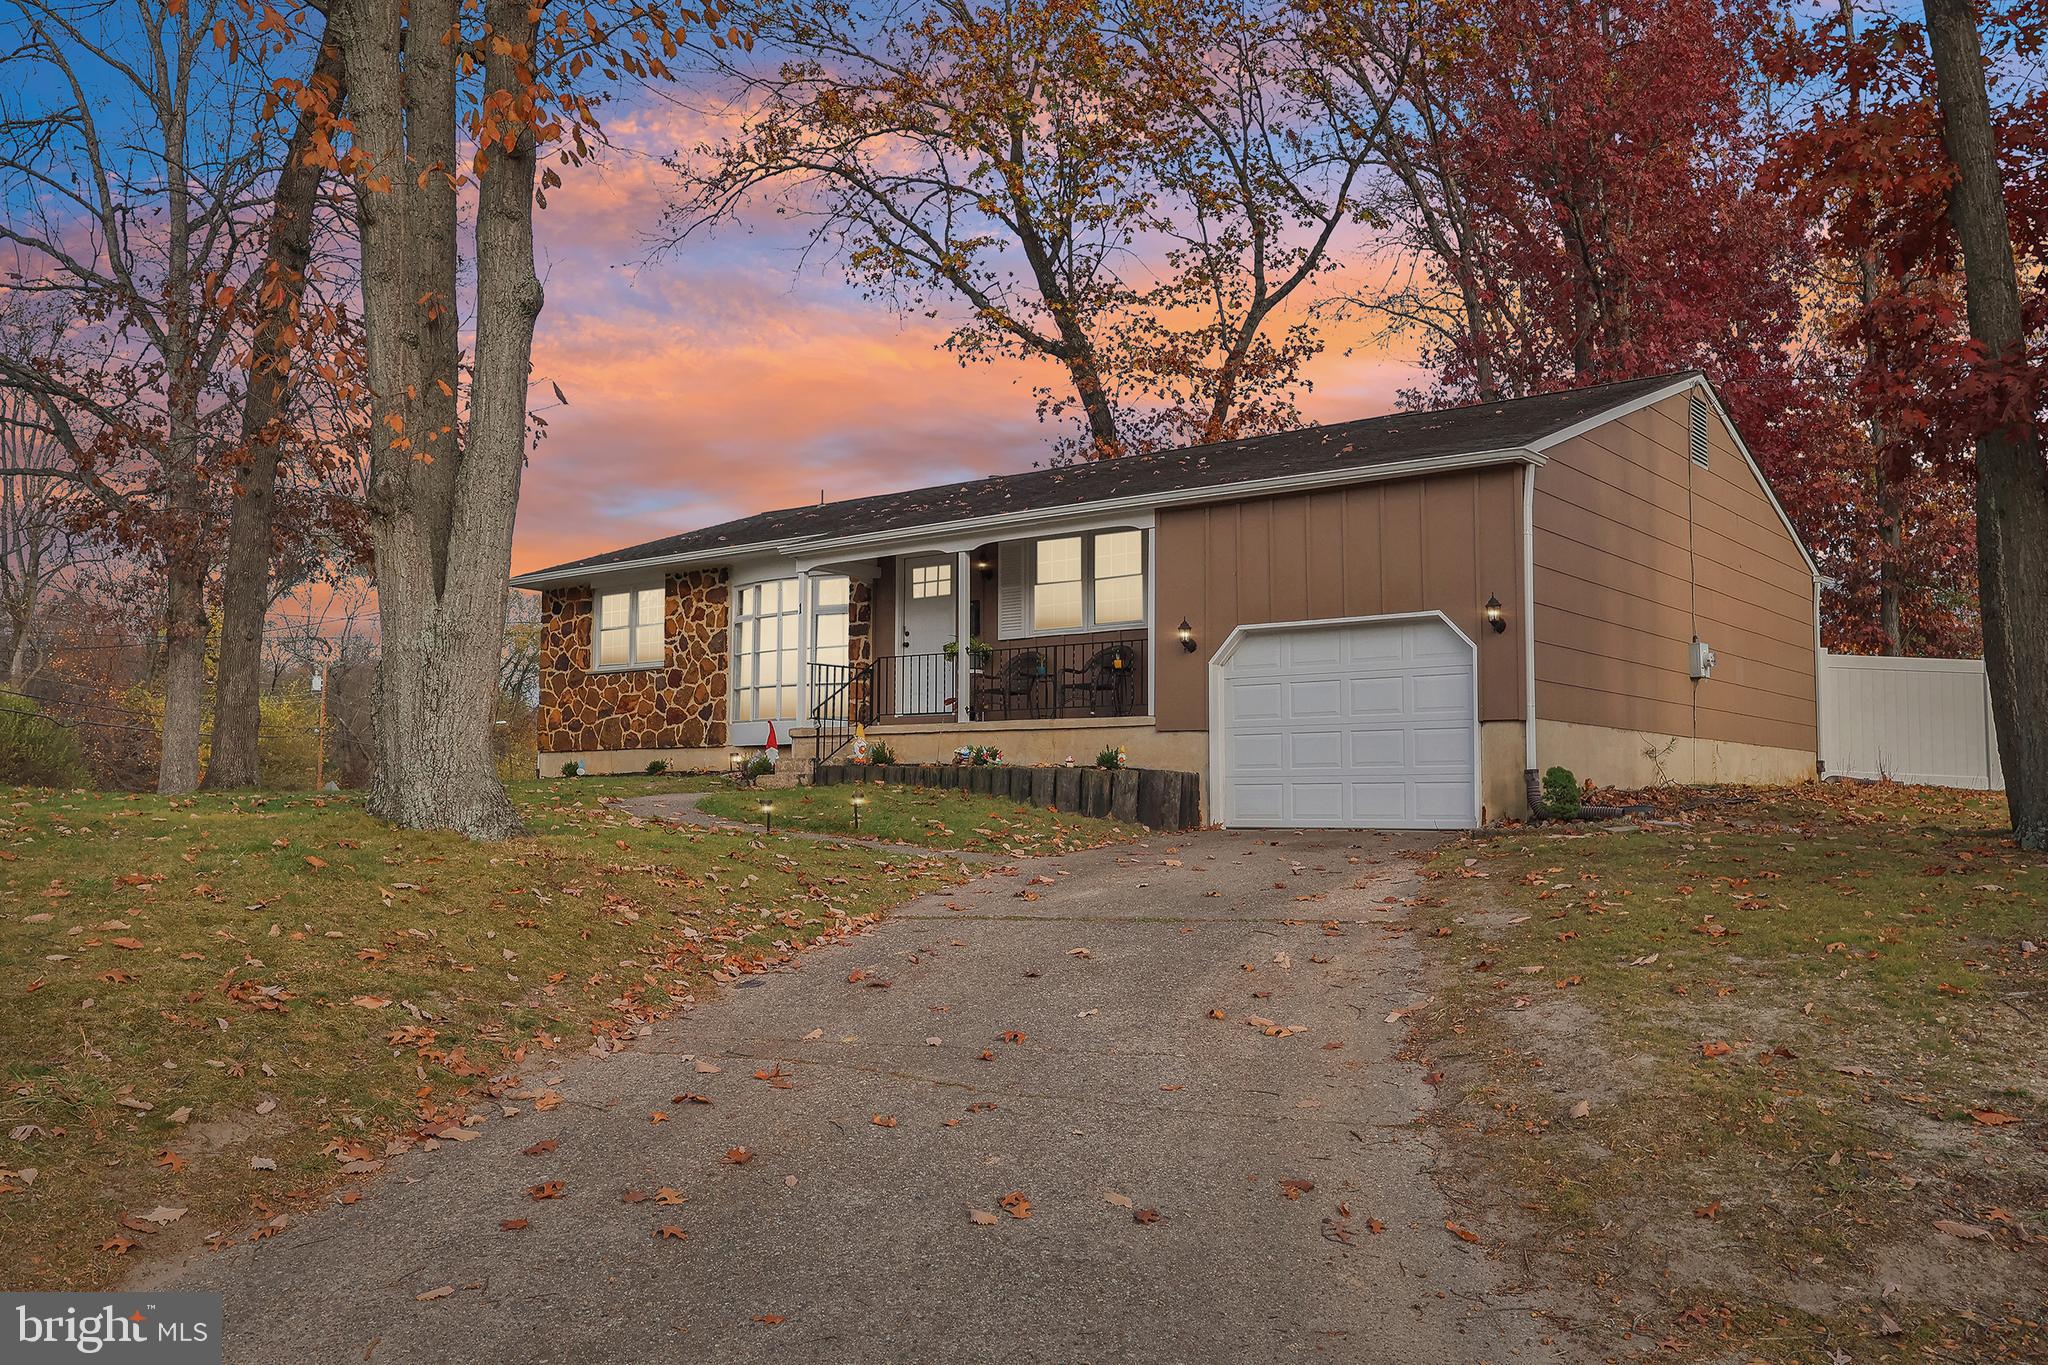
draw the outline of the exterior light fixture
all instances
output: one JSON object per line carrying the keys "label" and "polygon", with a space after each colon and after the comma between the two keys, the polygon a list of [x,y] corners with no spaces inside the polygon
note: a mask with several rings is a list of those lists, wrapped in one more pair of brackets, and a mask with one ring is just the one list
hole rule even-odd
{"label": "exterior light fixture", "polygon": [[852,827],[855,832],[859,831],[861,810],[866,801],[865,796],[855,795],[850,798],[850,803],[852,814]]}
{"label": "exterior light fixture", "polygon": [[765,800],[759,803],[759,810],[763,818],[764,832],[772,833],[772,818],[774,807],[772,802]]}
{"label": "exterior light fixture", "polygon": [[1192,653],[1197,647],[1192,626],[1185,616],[1177,629],[1177,638],[1184,651]]}
{"label": "exterior light fixture", "polygon": [[742,761],[742,757],[741,753],[735,750],[729,755],[729,765],[736,770],[741,766]]}
{"label": "exterior light fixture", "polygon": [[1496,595],[1490,595],[1484,607],[1485,619],[1495,633],[1503,633],[1506,628],[1502,605]]}

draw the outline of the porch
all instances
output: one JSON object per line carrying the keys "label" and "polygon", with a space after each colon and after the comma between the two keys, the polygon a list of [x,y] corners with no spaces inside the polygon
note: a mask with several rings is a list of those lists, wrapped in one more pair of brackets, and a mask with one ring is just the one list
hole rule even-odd
{"label": "porch", "polygon": [[1022,726],[1127,720],[1151,715],[1155,637],[1150,526],[1097,524],[1033,538],[921,547],[868,560],[813,563],[810,575],[845,574],[867,609],[845,648],[828,618],[820,616],[802,671],[800,733],[815,762],[829,761],[851,743],[855,728]]}

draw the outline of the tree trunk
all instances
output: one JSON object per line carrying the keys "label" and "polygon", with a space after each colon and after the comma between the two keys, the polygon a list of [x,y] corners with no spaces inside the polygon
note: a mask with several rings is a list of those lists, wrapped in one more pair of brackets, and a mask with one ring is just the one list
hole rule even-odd
{"label": "tree trunk", "polygon": [[[270,598],[270,566],[274,541],[273,520],[283,416],[291,396],[294,335],[312,250],[312,221],[322,170],[307,163],[320,111],[303,111],[289,143],[273,196],[271,232],[263,273],[262,319],[252,339],[248,386],[243,409],[242,442],[248,460],[236,487],[223,574],[222,633],[216,687],[213,741],[204,786],[215,789],[259,786],[261,774],[259,745],[262,635]],[[339,46],[323,40],[311,79],[334,110],[339,110],[343,72]]]}
{"label": "tree trunk", "polygon": [[[2022,848],[2048,849],[2048,470],[2037,434],[2007,425],[1987,431],[1977,441],[1977,497],[1980,591],[1986,664],[2014,834]],[[1969,0],[1928,0],[1926,13],[1946,150],[1957,172],[1948,210],[1962,247],[1970,334],[1984,349],[1986,366],[2000,368],[2025,365],[2024,326],[1974,7]]]}
{"label": "tree trunk", "polygon": [[358,143],[390,186],[360,190],[365,318],[374,415],[370,508],[382,643],[376,694],[378,764],[370,809],[405,827],[451,829],[477,839],[517,833],[517,816],[496,776],[491,737],[516,504],[523,471],[531,342],[543,298],[533,258],[535,143],[526,122],[534,14],[522,0],[487,0],[484,19],[493,37],[485,59],[484,105],[499,111],[483,148],[477,205],[475,355],[466,434],[455,423],[456,344],[454,301],[457,205],[442,169],[453,163],[456,69],[436,39],[456,23],[455,0],[414,0],[406,7],[416,35],[408,50],[435,55],[400,66],[400,0],[354,0],[346,12],[345,49]]}
{"label": "tree trunk", "polygon": [[204,589],[206,571],[189,550],[173,557],[166,582],[164,671],[165,695],[158,791],[166,795],[191,792],[198,784],[201,735],[204,715],[208,629]]}

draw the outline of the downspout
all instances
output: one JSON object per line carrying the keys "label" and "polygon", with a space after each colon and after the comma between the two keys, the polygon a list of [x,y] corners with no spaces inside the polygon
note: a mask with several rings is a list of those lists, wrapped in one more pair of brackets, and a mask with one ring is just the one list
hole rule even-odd
{"label": "downspout", "polygon": [[1535,671],[1533,536],[1533,508],[1537,465],[1531,461],[1523,466],[1521,522],[1521,628],[1523,660],[1524,726],[1524,768],[1525,790],[1531,818],[1541,815],[1542,809],[1536,738],[1537,715]]}

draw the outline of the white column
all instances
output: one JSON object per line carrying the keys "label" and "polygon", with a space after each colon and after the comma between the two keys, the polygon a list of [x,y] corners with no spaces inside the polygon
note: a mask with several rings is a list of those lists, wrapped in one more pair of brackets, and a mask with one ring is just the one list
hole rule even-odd
{"label": "white column", "polygon": [[814,585],[810,569],[799,571],[797,579],[799,604],[797,623],[798,636],[796,648],[797,677],[796,681],[797,715],[792,721],[791,729],[810,723],[809,654],[814,606],[813,597]]}
{"label": "white column", "polygon": [[971,567],[971,550],[957,551],[954,578],[956,608],[956,719],[963,724],[969,720],[973,661],[970,646],[969,578]]}

